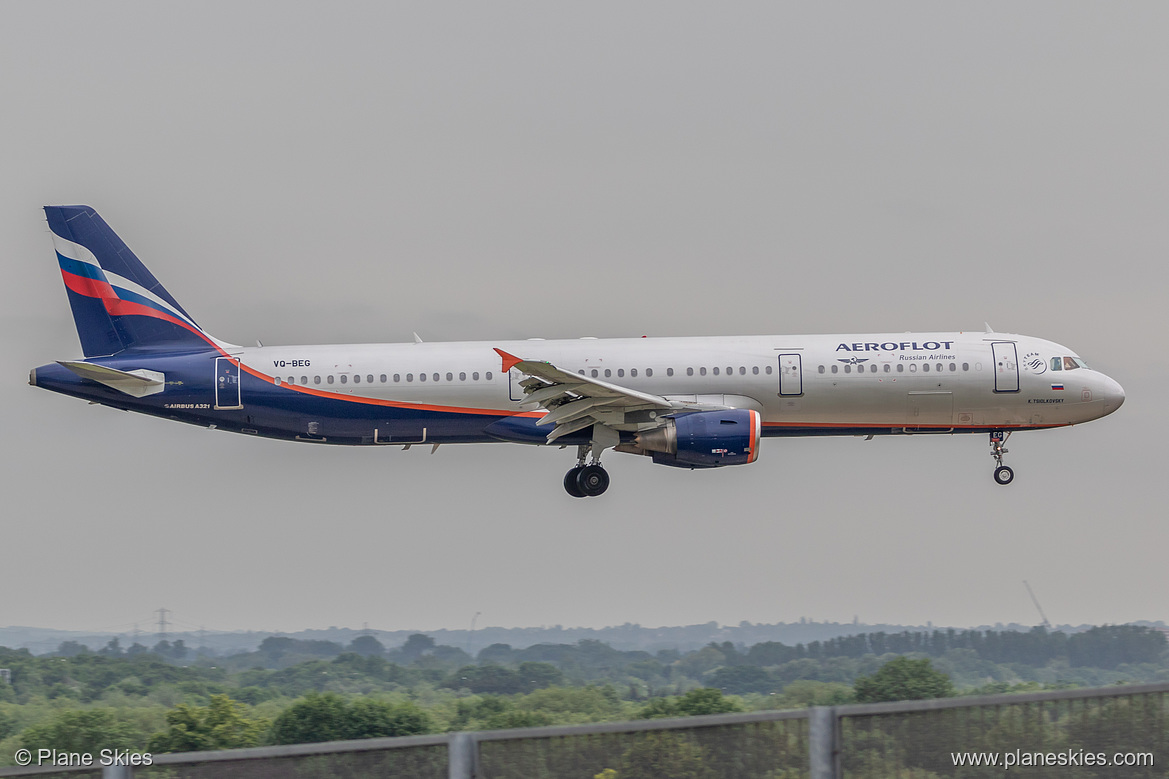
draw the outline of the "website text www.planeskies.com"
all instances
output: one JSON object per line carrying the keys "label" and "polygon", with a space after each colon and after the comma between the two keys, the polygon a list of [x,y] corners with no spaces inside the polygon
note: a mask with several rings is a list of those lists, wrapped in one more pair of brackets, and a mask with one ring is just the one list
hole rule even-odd
{"label": "website text www.planeskies.com", "polygon": [[1093,752],[1083,749],[1067,749],[1060,751],[1032,751],[1017,749],[1005,752],[965,752],[951,753],[954,766],[975,766],[1000,767],[1005,771],[1015,768],[1038,767],[1076,767],[1080,766],[1097,767],[1152,767],[1154,763],[1153,752],[1119,752],[1110,754],[1105,752]]}

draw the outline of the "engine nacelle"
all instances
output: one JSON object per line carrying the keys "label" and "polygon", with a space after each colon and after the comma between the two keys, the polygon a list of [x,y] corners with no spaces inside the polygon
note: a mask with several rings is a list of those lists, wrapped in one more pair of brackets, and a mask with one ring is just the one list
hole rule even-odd
{"label": "engine nacelle", "polygon": [[635,437],[635,448],[644,454],[650,454],[656,464],[690,468],[709,468],[750,463],[757,460],[762,430],[761,416],[757,411],[746,409],[733,409],[722,411],[696,412],[669,418],[664,426],[640,433]]}

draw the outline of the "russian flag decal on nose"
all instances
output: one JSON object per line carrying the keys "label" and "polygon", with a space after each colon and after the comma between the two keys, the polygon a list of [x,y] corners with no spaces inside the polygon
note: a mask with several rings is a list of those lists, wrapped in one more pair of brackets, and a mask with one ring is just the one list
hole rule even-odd
{"label": "russian flag decal on nose", "polygon": [[1052,390],[1060,390],[1060,391],[1064,390],[1064,383],[1054,383],[1050,385]]}

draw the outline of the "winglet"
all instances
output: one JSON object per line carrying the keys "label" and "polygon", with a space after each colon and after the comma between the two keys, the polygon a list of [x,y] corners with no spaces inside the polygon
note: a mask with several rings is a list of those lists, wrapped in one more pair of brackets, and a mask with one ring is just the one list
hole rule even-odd
{"label": "winglet", "polygon": [[506,372],[522,361],[522,359],[497,348],[493,349],[502,357],[502,371]]}

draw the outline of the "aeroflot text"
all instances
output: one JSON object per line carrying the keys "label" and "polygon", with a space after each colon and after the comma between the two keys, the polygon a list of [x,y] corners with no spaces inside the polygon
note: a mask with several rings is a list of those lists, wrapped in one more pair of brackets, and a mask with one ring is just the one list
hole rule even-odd
{"label": "aeroflot text", "polygon": [[840,343],[836,349],[837,352],[842,351],[935,351],[941,349],[951,350],[953,341],[937,342],[912,342],[857,343]]}

